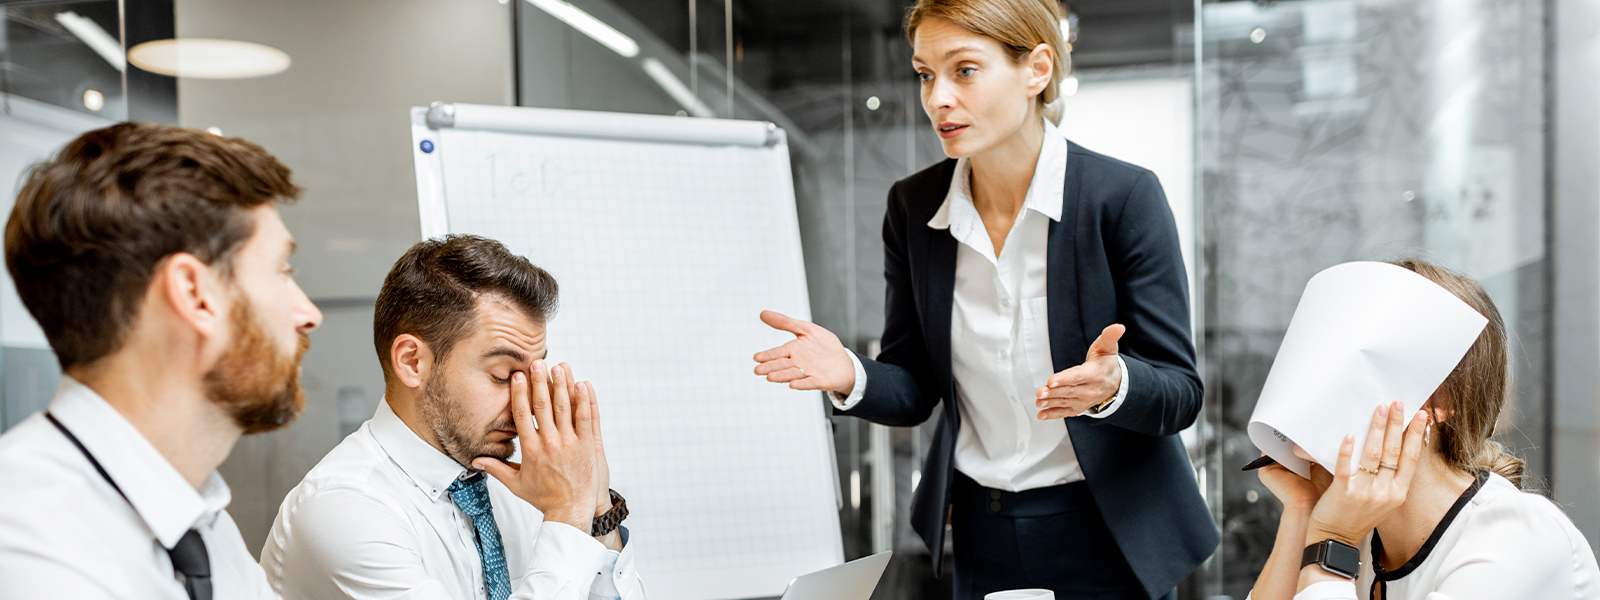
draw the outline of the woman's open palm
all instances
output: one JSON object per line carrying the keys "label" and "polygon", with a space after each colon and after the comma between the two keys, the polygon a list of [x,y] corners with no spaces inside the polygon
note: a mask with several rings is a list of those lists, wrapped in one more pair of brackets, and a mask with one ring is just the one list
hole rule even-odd
{"label": "woman's open palm", "polygon": [[770,382],[785,383],[795,390],[823,390],[849,393],[855,384],[855,371],[847,350],[833,333],[813,323],[792,318],[774,311],[762,311],[760,319],[771,327],[794,334],[797,338],[780,346],[754,354],[754,360],[759,363],[755,368],[755,374],[765,376]]}

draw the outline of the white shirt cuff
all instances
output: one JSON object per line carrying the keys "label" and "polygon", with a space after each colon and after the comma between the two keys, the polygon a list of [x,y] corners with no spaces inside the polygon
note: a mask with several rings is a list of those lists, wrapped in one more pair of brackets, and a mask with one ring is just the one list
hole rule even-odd
{"label": "white shirt cuff", "polygon": [[862,363],[858,356],[852,351],[846,351],[854,367],[855,382],[850,395],[845,395],[830,391],[828,395],[833,405],[840,410],[849,410],[855,406],[863,399],[867,381],[867,376]]}
{"label": "white shirt cuff", "polygon": [[[518,590],[541,590],[537,597],[585,597],[596,580],[615,565],[617,553],[608,549],[596,539],[568,524],[548,521],[541,524],[528,573]],[[543,590],[563,590],[555,594],[549,594]],[[569,592],[574,588],[582,589],[584,593]]]}
{"label": "white shirt cuff", "polygon": [[1100,419],[1106,418],[1112,415],[1123,403],[1127,395],[1129,386],[1129,376],[1126,364],[1122,357],[1119,355],[1116,357],[1119,364],[1119,370],[1121,374],[1119,387],[1110,404],[1104,409],[1097,413],[1084,413],[1084,416]]}
{"label": "white shirt cuff", "polygon": [[1356,600],[1358,596],[1355,584],[1350,581],[1324,581],[1311,584],[1297,594],[1293,600]]}

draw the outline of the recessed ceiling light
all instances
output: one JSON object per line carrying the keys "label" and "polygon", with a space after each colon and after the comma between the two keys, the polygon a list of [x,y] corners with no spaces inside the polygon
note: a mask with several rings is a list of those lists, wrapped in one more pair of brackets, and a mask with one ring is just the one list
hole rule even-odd
{"label": "recessed ceiling light", "polygon": [[92,111],[100,111],[104,106],[104,97],[102,93],[93,89],[87,89],[83,95],[83,102],[86,108]]}
{"label": "recessed ceiling light", "polygon": [[169,76],[204,79],[242,79],[273,75],[287,70],[291,63],[290,57],[281,50],[260,44],[231,40],[209,39],[167,39],[141,43],[128,51],[128,61],[141,69]]}
{"label": "recessed ceiling light", "polygon": [[640,50],[636,41],[592,15],[573,5],[566,0],[526,0],[530,3],[571,26],[624,57],[631,58],[638,55]]}

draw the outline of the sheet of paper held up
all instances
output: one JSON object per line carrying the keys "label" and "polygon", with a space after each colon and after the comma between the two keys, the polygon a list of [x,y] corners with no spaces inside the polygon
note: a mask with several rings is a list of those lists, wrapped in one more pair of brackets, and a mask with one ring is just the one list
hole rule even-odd
{"label": "sheet of paper held up", "polygon": [[1355,433],[1356,453],[1363,447],[1377,405],[1400,400],[1414,414],[1447,377],[1487,324],[1487,319],[1442,287],[1404,267],[1378,262],[1351,262],[1328,268],[1310,279],[1267,378],[1248,425],[1248,436],[1257,447],[1296,473],[1309,478],[1310,464],[1293,453],[1294,444],[1300,445],[1316,461],[1332,471],[1344,436]]}

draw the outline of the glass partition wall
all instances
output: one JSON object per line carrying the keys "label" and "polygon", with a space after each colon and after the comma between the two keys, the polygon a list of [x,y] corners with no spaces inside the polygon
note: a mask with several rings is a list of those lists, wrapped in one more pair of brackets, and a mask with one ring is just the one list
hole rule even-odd
{"label": "glass partition wall", "polygon": [[1545,3],[1505,0],[1314,0],[1277,2],[1201,1],[1196,72],[1204,274],[1204,347],[1209,414],[1216,425],[1208,460],[1223,477],[1211,482],[1225,537],[1208,591],[1243,599],[1271,548],[1280,505],[1254,475],[1237,470],[1259,452],[1246,436],[1246,423],[1305,284],[1318,271],[1341,262],[1421,255],[1477,278],[1491,293],[1509,328],[1515,387],[1498,439],[1527,461],[1533,488],[1548,485],[1550,258],[1547,248]]}

